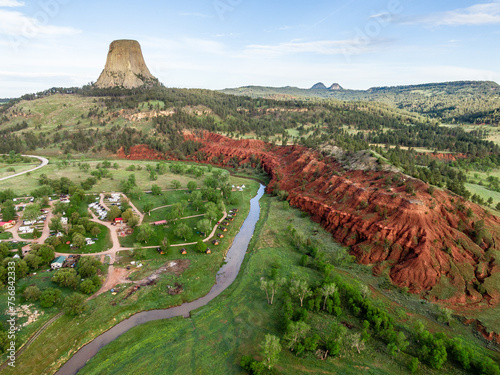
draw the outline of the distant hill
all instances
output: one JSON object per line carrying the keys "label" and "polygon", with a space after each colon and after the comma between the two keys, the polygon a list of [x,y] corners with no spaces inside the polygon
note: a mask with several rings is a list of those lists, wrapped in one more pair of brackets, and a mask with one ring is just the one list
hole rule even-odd
{"label": "distant hill", "polygon": [[336,99],[346,101],[375,101],[385,103],[392,106],[414,112],[446,122],[500,124],[500,85],[490,81],[460,81],[451,82],[389,87],[374,87],[367,90],[356,90],[342,89],[337,83],[328,89],[302,89],[294,87],[272,88],[274,87],[248,86],[239,88],[222,90],[224,93],[249,96],[255,98],[283,98],[288,99],[295,98],[310,99],[314,98],[327,99]]}
{"label": "distant hill", "polygon": [[320,82],[312,86],[311,90],[343,90],[343,88],[337,83],[333,83],[330,87],[326,87],[322,82]]}
{"label": "distant hill", "polygon": [[313,86],[312,86],[311,90],[325,90],[328,88],[323,84],[325,83],[320,82],[318,83]]}

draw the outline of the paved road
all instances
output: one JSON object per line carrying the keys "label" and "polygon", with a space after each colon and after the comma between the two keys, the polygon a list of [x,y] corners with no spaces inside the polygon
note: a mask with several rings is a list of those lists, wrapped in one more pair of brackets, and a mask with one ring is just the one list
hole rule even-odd
{"label": "paved road", "polygon": [[44,166],[48,165],[49,161],[49,160],[43,157],[30,155],[23,155],[21,156],[35,158],[41,161],[41,164],[38,166],[30,170],[22,172],[9,176],[1,178],[0,177],[0,181],[2,181],[19,176],[39,169],[44,167]]}

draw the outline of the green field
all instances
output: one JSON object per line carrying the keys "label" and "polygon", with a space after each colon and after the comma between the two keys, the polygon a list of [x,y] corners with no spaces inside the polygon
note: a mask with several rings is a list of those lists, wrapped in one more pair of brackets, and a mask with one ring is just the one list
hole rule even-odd
{"label": "green field", "polygon": [[483,198],[485,200],[489,199],[490,197],[494,200],[493,201],[492,207],[495,207],[499,202],[500,204],[500,193],[490,190],[483,186],[472,184],[466,183],[465,186],[471,193],[472,194],[476,194]]}
{"label": "green field", "polygon": [[[189,319],[178,318],[147,323],[131,330],[104,348],[81,370],[81,374],[139,373],[146,367],[149,374],[246,374],[239,364],[242,356],[251,355],[255,358],[260,358],[259,347],[266,333],[282,336],[280,327],[282,295],[279,291],[273,305],[267,305],[265,294],[259,287],[259,278],[268,276],[272,264],[279,264],[280,276],[288,278],[306,277],[312,283],[321,279],[318,272],[300,266],[301,253],[293,248],[286,234],[287,227],[291,225],[305,232],[318,232],[315,238],[325,246],[326,256],[331,256],[340,250],[340,246],[332,243],[330,235],[297,210],[283,209],[282,203],[266,196],[261,199],[261,218],[240,273],[235,283],[208,305],[192,312]],[[325,374],[329,373],[348,374],[404,374],[409,373],[406,367],[411,357],[404,353],[393,357],[388,354],[385,346],[375,339],[369,339],[365,350],[358,353],[345,342],[339,357],[320,361],[310,354],[298,357],[284,348],[275,369],[282,374]],[[430,304],[423,305],[418,298],[396,292],[404,304],[399,303],[378,290],[373,289],[372,294],[377,300],[377,306],[383,306],[393,314],[400,329],[412,327],[415,322],[422,321],[432,332],[441,331],[451,337],[459,332],[470,342],[480,343],[469,330],[453,319],[451,328],[435,321],[436,307]],[[343,321],[360,328],[361,323],[355,316],[345,313],[337,320],[322,312],[310,320],[314,330],[321,334]],[[345,270],[338,269],[334,272],[357,285],[358,275],[363,275],[376,286],[380,280],[372,277],[365,267],[353,264]],[[462,374],[466,373],[448,363],[439,372],[421,364],[418,373],[423,374]],[[423,316],[419,312],[428,310]]]}
{"label": "green field", "polygon": [[[182,187],[186,188],[188,181],[194,181],[200,184],[200,179],[190,176],[175,174],[168,172],[162,175],[157,175],[158,179],[154,181],[150,181],[150,172],[146,169],[148,165],[156,168],[157,163],[150,161],[111,160],[111,164],[118,163],[119,169],[109,168],[113,176],[112,179],[106,178],[101,179],[89,192],[99,193],[104,192],[121,191],[120,182],[127,179],[131,174],[135,174],[138,187],[146,191],[151,189],[153,183],[164,189],[170,189],[172,180],[176,180],[180,182]],[[50,179],[58,179],[65,177],[78,184],[91,177],[90,172],[94,171],[97,164],[102,163],[103,160],[72,160],[69,166],[63,166],[61,159],[51,159],[49,165],[27,175],[12,178],[4,181],[0,181],[0,190],[13,189],[18,196],[28,195],[34,190],[40,187],[38,180],[43,173]],[[86,173],[79,168],[78,163],[89,163],[91,168]],[[142,170],[128,171],[126,170],[130,165],[141,166]],[[204,166],[199,166],[208,175],[208,168]]]}

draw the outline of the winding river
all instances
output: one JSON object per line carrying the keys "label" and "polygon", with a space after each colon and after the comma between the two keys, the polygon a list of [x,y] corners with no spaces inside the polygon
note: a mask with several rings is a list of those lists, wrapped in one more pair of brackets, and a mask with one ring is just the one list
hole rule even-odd
{"label": "winding river", "polygon": [[221,293],[233,283],[237,276],[239,271],[260,215],[260,209],[259,200],[264,194],[264,186],[261,184],[257,194],[250,202],[250,211],[227,254],[226,262],[217,273],[216,278],[216,282],[208,294],[194,301],[172,308],[140,312],[121,322],[96,338],[82,348],[71,357],[69,361],[60,368],[56,375],[70,375],[77,374],[80,369],[92,358],[96,355],[101,348],[113,341],[131,329],[146,322],[181,316],[188,318],[190,316],[190,312],[207,304]]}

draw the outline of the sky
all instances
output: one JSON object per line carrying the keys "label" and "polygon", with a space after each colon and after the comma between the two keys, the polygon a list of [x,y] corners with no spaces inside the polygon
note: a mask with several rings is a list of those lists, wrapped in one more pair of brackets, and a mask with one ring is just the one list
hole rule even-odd
{"label": "sky", "polygon": [[54,87],[80,86],[96,81],[105,65],[109,44],[115,39],[136,39],[141,45],[146,62],[151,72],[167,87],[220,89],[252,85],[310,87],[318,81],[330,85],[334,82],[351,89],[460,80],[492,80],[500,83],[500,0],[467,1],[463,0],[321,0],[317,1],[229,0],[142,1],[48,0],[0,0],[0,98],[16,97]]}

